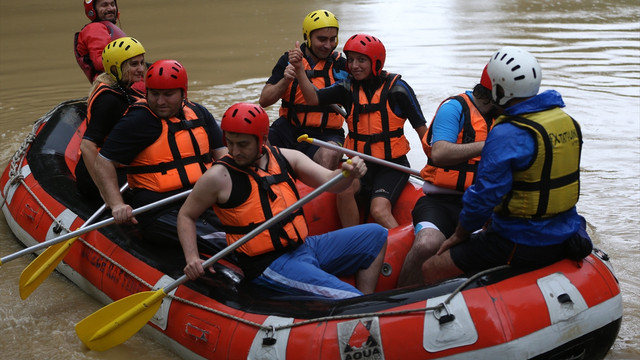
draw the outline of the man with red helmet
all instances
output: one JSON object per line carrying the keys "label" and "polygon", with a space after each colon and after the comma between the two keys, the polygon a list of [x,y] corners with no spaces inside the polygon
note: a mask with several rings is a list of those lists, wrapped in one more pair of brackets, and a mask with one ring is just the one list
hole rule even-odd
{"label": "man with red helmet", "polygon": [[[202,106],[187,99],[188,80],[186,71],[180,63],[174,60],[159,60],[150,66],[146,74],[147,98],[132,104],[121,120],[114,126],[99,153],[94,165],[97,176],[97,184],[106,203],[110,208],[116,223],[129,223],[138,224],[138,219],[132,216],[132,206],[136,208],[189,189],[211,165],[213,161],[227,153],[222,141],[222,132],[210,112]],[[145,236],[160,229],[161,214],[168,214],[168,231],[175,230],[175,217],[181,204],[177,203],[152,213],[148,212],[139,217]],[[125,165],[129,187],[134,191],[131,205],[125,203],[119,191],[116,170],[118,165]]]}
{"label": "man with red helmet", "polygon": [[420,173],[425,180],[423,187],[425,195],[418,200],[412,212],[415,231],[415,240],[403,264],[398,283],[399,287],[422,283],[421,265],[424,261],[435,254],[442,243],[454,233],[462,206],[462,196],[467,187],[474,183],[482,148],[495,116],[495,107],[491,100],[491,83],[485,66],[479,83],[470,91],[445,99],[438,108],[426,135],[422,139],[422,144],[427,157],[427,163]]}
{"label": "man with red helmet", "polygon": [[[296,142],[297,138],[303,134],[339,145],[344,142],[343,116],[330,106],[312,106],[306,103],[295,76],[293,66],[289,64],[288,53],[284,53],[279,59],[261,93],[259,102],[262,107],[267,107],[281,100],[280,117],[270,126],[269,141],[274,146],[297,149],[301,151],[318,163],[330,169],[337,169],[342,155],[334,151],[304,142]],[[302,60],[307,76],[316,87],[323,88],[343,79],[347,76],[346,69],[346,59],[337,51],[339,26],[337,17],[328,10],[316,10],[309,13],[303,20],[303,38],[305,42],[298,48],[304,56]]]}
{"label": "man with red helmet", "polygon": [[[196,221],[202,212],[213,207],[226,233],[227,243],[232,244],[263,223],[300,199],[295,183],[297,179],[312,187],[320,186],[345,170],[350,174],[329,190],[335,192],[341,191],[366,172],[366,166],[360,158],[354,157],[350,163],[344,163],[341,170],[328,170],[297,150],[268,146],[269,118],[259,105],[240,103],[228,108],[222,119],[221,126],[229,153],[211,167],[200,179],[180,210],[178,217],[178,231],[186,261],[185,274],[193,280],[204,274],[196,240]],[[371,293],[375,290],[386,247],[387,230],[376,224],[367,224],[310,237],[302,209],[298,209],[276,225],[260,233],[236,250],[237,259],[246,279],[253,283],[281,292],[304,295],[313,294],[331,298],[346,298]],[[356,287],[339,280],[337,276],[356,274]]]}
{"label": "man with red helmet", "polygon": [[[350,74],[347,79],[328,88],[316,90],[306,77],[301,61],[302,55],[297,47],[289,52],[289,61],[295,67],[297,80],[307,102],[311,105],[322,105],[335,103],[343,105],[348,112],[347,123],[349,132],[344,147],[392,162],[406,167],[410,166],[406,155],[410,148],[409,143],[404,134],[404,124],[407,118],[421,139],[427,131],[426,122],[417,99],[411,87],[399,75],[389,73],[383,70],[386,54],[385,48],[381,41],[374,36],[363,34],[356,34],[347,41],[343,49],[347,56],[347,67]],[[351,226],[360,222],[358,205],[354,196],[359,195],[366,202],[370,202],[369,211],[374,220],[388,229],[397,227],[398,223],[390,210],[408,181],[408,174],[382,165],[368,163],[369,172],[359,181],[355,181],[350,189],[338,195],[338,211],[343,226]]]}
{"label": "man with red helmet", "polygon": [[127,36],[116,24],[119,18],[119,13],[116,0],[83,0],[85,13],[91,22],[83,27],[79,32],[75,33],[74,40],[74,54],[79,65],[90,82],[92,83],[99,74],[106,70],[103,68],[102,55],[103,50],[107,44],[116,39]]}

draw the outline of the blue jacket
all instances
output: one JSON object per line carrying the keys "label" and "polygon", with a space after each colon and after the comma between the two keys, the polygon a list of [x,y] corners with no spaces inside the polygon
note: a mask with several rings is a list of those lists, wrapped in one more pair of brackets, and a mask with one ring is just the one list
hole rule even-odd
{"label": "blue jacket", "polygon": [[[472,231],[481,228],[488,219],[492,219],[492,229],[501,236],[516,243],[534,246],[541,246],[561,243],[579,231],[581,221],[575,207],[552,218],[536,219],[507,218],[494,213],[494,207],[499,204],[503,196],[509,192],[512,186],[512,175],[514,171],[527,167],[531,162],[535,153],[535,140],[530,133],[513,125],[507,123],[496,127],[490,131],[483,148],[475,184],[467,189],[463,197],[464,206],[459,217],[460,224],[465,229]],[[565,105],[560,94],[553,90],[549,90],[504,110],[507,115],[517,115],[541,111],[556,107],[564,107]]]}

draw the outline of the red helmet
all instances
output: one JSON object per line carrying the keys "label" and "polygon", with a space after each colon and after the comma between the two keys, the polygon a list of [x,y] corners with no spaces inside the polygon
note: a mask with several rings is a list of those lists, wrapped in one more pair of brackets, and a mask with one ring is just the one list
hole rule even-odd
{"label": "red helmet", "polygon": [[492,90],[492,84],[487,70],[488,68],[488,63],[484,68],[481,77],[480,84],[489,90]]}
{"label": "red helmet", "polygon": [[[254,135],[258,138],[258,144],[260,150],[264,144],[264,138],[268,135],[269,129],[269,117],[263,108],[258,105],[247,103],[236,103],[226,110],[221,121],[221,130],[229,132]],[[226,146],[226,139],[223,137],[225,144]]]}
{"label": "red helmet", "polygon": [[146,76],[146,87],[150,89],[172,89],[179,88],[183,90],[183,95],[186,99],[187,96],[188,80],[186,71],[182,65],[176,60],[159,60],[155,62],[148,68]]}
{"label": "red helmet", "polygon": [[378,76],[383,68],[386,57],[386,51],[384,46],[380,40],[373,36],[365,34],[356,34],[348,39],[343,48],[344,52],[352,51],[366,55],[371,60],[372,66],[372,71],[374,76]]}
{"label": "red helmet", "polygon": [[[83,0],[85,13],[86,15],[90,20],[91,21],[95,21],[97,17],[97,11],[95,8],[95,3],[99,0]],[[116,6],[117,18],[118,16],[118,19],[120,14],[118,9],[117,0],[114,0],[115,6]]]}

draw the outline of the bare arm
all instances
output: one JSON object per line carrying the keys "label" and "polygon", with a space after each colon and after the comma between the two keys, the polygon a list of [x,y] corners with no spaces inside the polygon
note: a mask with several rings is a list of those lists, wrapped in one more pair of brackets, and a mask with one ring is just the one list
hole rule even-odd
{"label": "bare arm", "polygon": [[296,41],[295,48],[289,51],[289,59],[290,65],[293,65],[295,72],[295,76],[298,82],[298,84],[307,104],[314,106],[319,104],[318,96],[317,95],[315,86],[311,82],[307,76],[302,62],[303,54],[299,47],[299,41]]}
{"label": "bare arm", "polygon": [[284,73],[284,77],[279,81],[275,84],[271,84],[267,83],[262,90],[259,100],[259,104],[264,108],[274,104],[280,99],[287,89],[295,77],[295,71],[292,65],[288,65]]}
{"label": "bare arm", "polygon": [[459,164],[477,156],[480,156],[482,149],[484,145],[484,141],[465,144],[458,144],[445,141],[438,141],[433,144],[431,154],[431,158],[435,165],[440,166],[450,166]]}
{"label": "bare arm", "polygon": [[86,139],[82,139],[80,146],[82,157],[86,167],[91,177],[95,181],[96,177],[94,164],[96,159],[98,155],[98,148],[96,143]]}
{"label": "bare arm", "polygon": [[328,190],[331,192],[338,193],[348,188],[354,179],[360,178],[366,173],[367,169],[363,160],[356,156],[348,162],[344,162],[341,169],[330,170],[320,165],[312,160],[304,154],[296,150],[286,149],[280,149],[291,165],[301,181],[307,185],[316,188],[332,179],[343,171],[347,171],[349,175]]}
{"label": "bare arm", "polygon": [[221,165],[215,165],[209,169],[203,175],[196,183],[191,193],[187,198],[180,210],[177,217],[177,230],[179,238],[185,258],[186,264],[184,271],[188,278],[193,280],[204,274],[204,269],[201,264],[205,261],[200,259],[197,245],[196,226],[196,222],[199,216],[206,210],[215,204],[220,201],[224,202],[228,199],[231,187],[230,177],[228,171]]}
{"label": "bare arm", "polygon": [[132,213],[133,210],[130,205],[125,204],[119,189],[119,187],[116,170],[117,163],[116,163],[99,155],[95,158],[94,167],[96,177],[94,178],[99,189],[107,205],[112,211],[112,215],[116,223],[131,223],[136,224],[138,223]]}

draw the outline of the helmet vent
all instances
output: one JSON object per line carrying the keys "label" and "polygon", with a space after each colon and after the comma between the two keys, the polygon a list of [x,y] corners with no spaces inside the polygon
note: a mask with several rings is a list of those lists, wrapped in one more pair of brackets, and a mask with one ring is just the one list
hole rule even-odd
{"label": "helmet vent", "polygon": [[536,78],[537,78],[536,69],[534,68],[532,68],[533,77]]}

